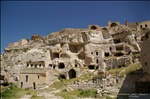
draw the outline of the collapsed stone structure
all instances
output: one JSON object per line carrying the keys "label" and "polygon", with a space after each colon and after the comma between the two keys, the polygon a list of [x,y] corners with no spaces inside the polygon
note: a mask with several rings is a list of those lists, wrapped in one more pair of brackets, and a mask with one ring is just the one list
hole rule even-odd
{"label": "collapsed stone structure", "polygon": [[141,60],[143,71],[145,74],[150,74],[150,31],[146,33],[142,38],[143,44],[142,42],[141,56]]}
{"label": "collapsed stone structure", "polygon": [[141,93],[150,93],[150,31],[149,31],[143,35],[142,40],[143,42],[142,43],[141,54],[140,52],[141,56],[141,61],[143,73],[142,77],[140,78],[139,79],[135,84],[136,86],[136,92]]}
{"label": "collapsed stone structure", "polygon": [[[1,55],[1,60],[2,64],[1,69],[2,70],[1,75],[4,76],[2,80],[9,83],[14,83],[22,78],[22,75],[24,75],[24,77],[29,74],[29,72],[23,72],[19,70],[25,69],[25,71],[32,69],[34,75],[34,69],[40,69],[41,71],[45,69],[56,72],[46,75],[46,70],[44,75],[49,76],[56,78],[54,75],[61,76],[62,78],[69,79],[75,78],[87,72],[96,71],[105,73],[106,70],[113,68],[120,68],[124,66],[128,66],[128,65],[140,60],[139,52],[141,49],[141,36],[145,33],[150,30],[150,21],[139,22],[135,23],[129,23],[126,21],[125,25],[121,25],[119,22],[115,22],[111,23],[109,20],[107,27],[101,27],[97,25],[91,25],[85,29],[77,29],[67,28],[60,31],[52,33],[46,36],[33,35],[31,40],[23,39],[16,43],[10,44],[7,48],[3,49],[6,51]],[[42,82],[42,84],[47,83],[45,84],[50,84],[53,82],[49,80],[48,82]],[[21,82],[26,83],[25,77],[24,80],[19,83],[21,88]],[[34,85],[32,82],[32,86],[34,89]],[[26,87],[31,87],[30,85]],[[21,78],[19,78],[19,74],[20,76]]]}

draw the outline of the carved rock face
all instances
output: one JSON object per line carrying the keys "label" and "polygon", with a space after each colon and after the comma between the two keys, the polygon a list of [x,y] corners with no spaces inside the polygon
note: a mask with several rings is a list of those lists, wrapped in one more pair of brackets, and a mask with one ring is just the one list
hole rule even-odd
{"label": "carved rock face", "polygon": [[[13,44],[9,44],[8,48],[5,48],[5,52],[1,55],[2,59],[1,61],[3,70],[5,72],[6,67],[11,66],[11,68],[15,67],[26,67],[27,63],[27,61],[41,61],[45,62],[45,67],[53,70],[57,70],[62,73],[66,73],[62,75],[68,75],[68,72],[70,70],[73,68],[76,68],[75,70],[76,75],[70,77],[65,76],[65,78],[68,78],[77,77],[83,73],[77,73],[81,70],[77,68],[80,67],[86,68],[90,66],[90,68],[95,69],[96,66],[99,66],[99,71],[104,65],[106,69],[110,69],[116,66],[120,66],[128,64],[127,63],[127,61],[130,65],[135,60],[132,53],[134,52],[139,53],[140,49],[139,45],[140,39],[137,40],[136,37],[140,38],[141,33],[143,33],[143,31],[136,31],[134,30],[135,26],[134,27],[130,24],[128,24],[128,27],[125,25],[116,24],[118,25],[113,25],[112,27],[108,26],[102,28],[96,25],[92,26],[88,29],[64,29],[59,32],[52,33],[47,36],[43,37],[39,35],[33,35],[29,41],[24,39],[20,41],[20,44],[16,43],[14,44],[18,46],[13,46]],[[8,81],[11,76],[13,76],[13,73],[3,73],[7,76],[8,76]],[[59,69],[58,67],[60,63],[63,64],[64,68]],[[14,76],[17,77],[16,75],[20,73],[16,69],[16,73]],[[119,57],[123,57],[125,58],[116,59]],[[44,42],[38,42],[42,40]],[[69,73],[70,75],[74,75],[70,73]],[[72,72],[74,72],[73,69]]]}

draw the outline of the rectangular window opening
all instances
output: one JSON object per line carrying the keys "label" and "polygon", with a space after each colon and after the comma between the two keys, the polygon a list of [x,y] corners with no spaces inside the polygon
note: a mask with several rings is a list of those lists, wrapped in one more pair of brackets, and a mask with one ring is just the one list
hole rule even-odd
{"label": "rectangular window opening", "polygon": [[148,65],[146,61],[145,64],[146,67]]}
{"label": "rectangular window opening", "polygon": [[28,82],[28,75],[26,75],[26,82]]}

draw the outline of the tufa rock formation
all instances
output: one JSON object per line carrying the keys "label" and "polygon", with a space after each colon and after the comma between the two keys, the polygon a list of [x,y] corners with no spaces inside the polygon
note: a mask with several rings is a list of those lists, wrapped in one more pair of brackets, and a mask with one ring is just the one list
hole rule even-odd
{"label": "tufa rock formation", "polygon": [[[39,75],[39,71],[41,70],[41,75],[44,75],[42,79],[46,79],[46,81],[39,84],[44,83],[48,85],[58,80],[58,75],[66,79],[70,79],[81,76],[82,74],[93,71],[97,73],[104,73],[108,70],[114,68],[120,68],[124,66],[127,66],[135,62],[140,61],[140,55],[139,53],[141,49],[141,36],[148,32],[150,28],[150,21],[139,22],[135,23],[130,23],[126,20],[125,25],[122,25],[118,22],[112,22],[108,21],[108,26],[102,27],[95,25],[91,25],[85,29],[79,29],[67,28],[60,31],[52,33],[46,36],[33,35],[31,40],[22,39],[18,42],[13,43],[8,45],[8,47],[4,49],[4,53],[1,54],[1,80],[3,84],[10,83],[17,83],[20,79],[29,81],[27,80],[33,75],[28,75],[28,77],[23,78],[22,75],[32,74]],[[34,88],[36,81],[38,82],[39,76],[34,82]],[[21,81],[19,86],[22,86],[21,83],[23,84],[25,82]],[[53,77],[50,79],[45,77],[48,76]],[[30,85],[25,87],[31,87]]]}

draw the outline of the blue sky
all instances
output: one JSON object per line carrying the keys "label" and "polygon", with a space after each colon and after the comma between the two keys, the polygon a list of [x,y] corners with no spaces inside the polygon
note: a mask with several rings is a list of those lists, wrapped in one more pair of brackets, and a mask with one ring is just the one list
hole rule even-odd
{"label": "blue sky", "polygon": [[97,24],[100,26],[106,26],[108,21],[110,20],[112,22],[118,21],[122,24],[124,24],[127,19],[130,23],[135,22],[150,20],[150,1],[1,1],[1,52],[3,52],[3,49],[7,47],[9,43],[12,43],[18,41],[23,38],[27,38],[30,39],[33,34],[38,34],[44,36],[45,36],[52,32],[59,31],[64,28],[87,28],[89,24],[90,25],[93,24]]}

